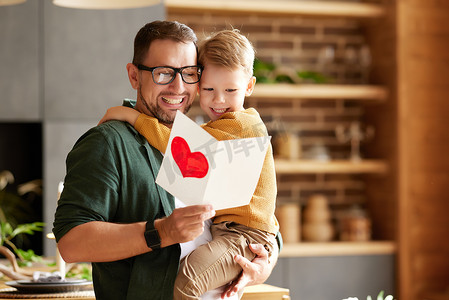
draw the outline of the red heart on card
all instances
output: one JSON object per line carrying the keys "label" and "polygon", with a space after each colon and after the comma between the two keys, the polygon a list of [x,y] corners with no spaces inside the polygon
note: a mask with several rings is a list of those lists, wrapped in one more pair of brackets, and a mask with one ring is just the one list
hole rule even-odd
{"label": "red heart on card", "polygon": [[205,177],[208,171],[209,167],[208,161],[204,155],[200,152],[191,152],[189,147],[186,141],[181,137],[178,136],[173,138],[171,145],[171,152],[174,159],[176,163],[180,169],[183,177],[190,177],[201,178]]}

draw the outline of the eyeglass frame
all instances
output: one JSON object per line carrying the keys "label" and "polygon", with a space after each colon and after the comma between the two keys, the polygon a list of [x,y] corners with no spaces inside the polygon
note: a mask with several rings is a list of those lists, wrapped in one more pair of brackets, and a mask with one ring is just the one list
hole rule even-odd
{"label": "eyeglass frame", "polygon": [[[183,82],[187,84],[195,84],[199,82],[201,78],[204,67],[201,65],[194,65],[186,66],[179,68],[172,67],[170,66],[166,66],[148,67],[142,64],[137,64],[136,67],[140,70],[148,71],[151,72],[152,76],[153,82],[158,85],[167,85],[173,82],[176,77],[177,74],[179,73]],[[168,68],[174,70],[174,74],[170,81],[166,83],[159,83],[155,81],[153,71],[158,68]],[[192,67],[197,67],[199,72],[198,79],[197,81],[190,83],[185,81],[182,71],[185,69],[190,68]]]}

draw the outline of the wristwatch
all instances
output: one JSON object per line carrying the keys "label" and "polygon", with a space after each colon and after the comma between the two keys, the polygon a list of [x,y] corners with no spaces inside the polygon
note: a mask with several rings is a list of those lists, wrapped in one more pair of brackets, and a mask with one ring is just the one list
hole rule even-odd
{"label": "wristwatch", "polygon": [[148,221],[146,224],[144,235],[147,245],[147,246],[153,250],[160,249],[161,243],[160,237],[157,230],[154,226],[154,221]]}

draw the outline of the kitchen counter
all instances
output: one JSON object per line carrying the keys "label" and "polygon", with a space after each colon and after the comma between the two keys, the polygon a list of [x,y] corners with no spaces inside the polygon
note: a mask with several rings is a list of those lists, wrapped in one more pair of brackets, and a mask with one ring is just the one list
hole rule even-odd
{"label": "kitchen counter", "polygon": [[[5,299],[9,300],[12,299],[25,299],[46,300],[50,299],[61,300],[95,300],[94,290],[86,290],[74,291],[62,293],[42,293],[38,294],[30,293],[20,293],[14,288],[5,284],[8,280],[0,280],[0,300]],[[289,289],[274,286],[266,284],[259,284],[261,285],[250,286],[245,288],[244,293],[241,299],[244,300],[272,300],[290,299],[289,294]],[[41,267],[28,268],[37,271],[47,271],[49,272],[54,271],[54,267],[40,266]]]}
{"label": "kitchen counter", "polygon": [[[28,293],[27,294],[15,292],[15,289],[8,286],[2,282],[0,285],[0,299],[4,299],[8,300],[15,299],[25,299],[46,300],[50,299],[59,300],[95,300],[95,296],[93,291],[84,291],[61,293],[32,294]],[[289,299],[289,289],[281,288],[265,284],[246,287],[244,293],[241,299],[244,300],[260,300]]]}

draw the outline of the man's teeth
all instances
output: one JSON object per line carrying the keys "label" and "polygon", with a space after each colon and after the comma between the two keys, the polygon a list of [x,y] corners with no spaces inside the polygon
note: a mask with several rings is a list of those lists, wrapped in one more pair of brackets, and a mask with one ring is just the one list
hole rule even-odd
{"label": "man's teeth", "polygon": [[212,108],[213,111],[217,113],[223,113],[228,109],[224,108],[226,109],[220,109]]}
{"label": "man's teeth", "polygon": [[162,97],[163,101],[170,104],[180,104],[182,102],[183,98],[179,98],[178,100],[178,98],[172,99],[173,98]]}

